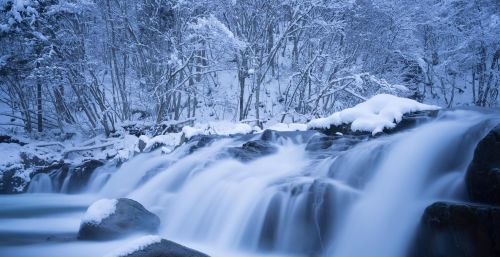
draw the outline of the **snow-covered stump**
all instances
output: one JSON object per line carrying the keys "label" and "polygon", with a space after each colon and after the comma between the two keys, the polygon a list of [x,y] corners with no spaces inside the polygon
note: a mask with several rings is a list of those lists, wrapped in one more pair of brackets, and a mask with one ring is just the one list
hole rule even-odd
{"label": "snow-covered stump", "polygon": [[105,256],[106,257],[208,257],[208,255],[202,253],[168,240],[160,238],[159,236],[150,236],[152,235],[142,237],[132,242],[125,247],[117,250]]}
{"label": "snow-covered stump", "polygon": [[119,199],[101,199],[92,204],[87,210],[82,220],[78,234],[78,239],[87,240],[104,240],[117,238],[136,233],[156,233],[160,224],[160,218],[146,209],[139,203],[133,200],[125,198]]}

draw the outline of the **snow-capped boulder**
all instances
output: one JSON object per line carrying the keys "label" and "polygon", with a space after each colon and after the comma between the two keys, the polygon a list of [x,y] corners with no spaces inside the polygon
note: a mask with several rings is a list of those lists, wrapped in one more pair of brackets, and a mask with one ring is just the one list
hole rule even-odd
{"label": "snow-capped boulder", "polygon": [[133,200],[125,198],[119,199],[101,199],[91,205],[87,210],[82,220],[78,234],[78,239],[91,240],[103,240],[116,238],[136,233],[155,233],[160,225],[160,218],[146,209],[139,203]]}
{"label": "snow-capped boulder", "polygon": [[138,239],[129,244],[125,247],[109,254],[104,257],[208,257],[208,255],[202,253],[168,240],[160,238],[159,236],[153,236],[145,236]]}
{"label": "snow-capped boulder", "polygon": [[437,202],[426,208],[421,221],[420,230],[417,236],[415,243],[411,252],[410,257],[418,257],[422,256],[431,257],[449,256],[458,257],[485,257],[500,256],[500,207],[491,207],[479,205],[460,204]]}
{"label": "snow-capped boulder", "polygon": [[498,125],[483,138],[477,146],[475,150],[473,159],[470,165],[469,165],[466,177],[466,184],[469,197],[471,201],[482,203],[500,205],[500,125]]}
{"label": "snow-capped boulder", "polygon": [[398,125],[407,126],[414,122],[411,121],[402,123],[405,117],[415,120],[422,115],[413,116],[409,114],[416,113],[421,114],[425,112],[423,116],[434,115],[441,107],[419,103],[411,99],[403,98],[387,94],[379,94],[371,98],[366,101],[355,106],[335,113],[328,117],[311,120],[308,124],[308,129],[326,130],[332,135],[338,132],[345,134],[363,134],[370,133],[373,135],[395,129]]}

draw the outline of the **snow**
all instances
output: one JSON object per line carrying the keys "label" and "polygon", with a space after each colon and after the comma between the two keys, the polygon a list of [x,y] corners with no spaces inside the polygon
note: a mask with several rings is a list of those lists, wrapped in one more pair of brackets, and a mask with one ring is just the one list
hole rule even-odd
{"label": "snow", "polygon": [[121,257],[126,256],[135,252],[143,250],[145,248],[150,245],[161,242],[162,238],[158,236],[152,235],[147,235],[149,236],[144,236],[134,240],[126,245],[126,246],[115,251],[105,256],[106,257]]}
{"label": "snow", "polygon": [[143,151],[147,152],[151,151],[152,147],[153,147],[158,144],[164,145],[163,147],[167,149],[171,149],[168,152],[172,151],[176,146],[180,144],[182,135],[182,133],[170,133],[163,135],[159,135],[152,138],[146,137],[148,136],[142,135],[140,136],[140,140],[141,140],[146,143],[146,145]]}
{"label": "snow", "polygon": [[4,170],[7,167],[13,164],[21,162],[20,161],[20,156],[19,154],[21,147],[19,144],[9,143],[10,144],[3,143],[1,144],[0,145],[0,156],[2,157],[0,160],[0,170]]}
{"label": "snow", "polygon": [[101,199],[95,202],[91,205],[89,207],[84,215],[82,219],[82,223],[85,223],[100,224],[102,220],[108,217],[115,212],[116,208],[116,205],[118,201],[115,199],[108,199],[104,198],[106,199]]}
{"label": "snow", "polygon": [[312,129],[317,128],[328,128],[332,125],[351,124],[351,131],[364,131],[371,132],[373,136],[381,132],[386,128],[393,128],[401,121],[404,114],[419,111],[434,110],[441,109],[438,106],[423,104],[416,101],[387,94],[380,94],[375,96],[374,96],[366,101],[355,106],[335,113],[328,117],[311,120],[308,124],[308,128]]}
{"label": "snow", "polygon": [[308,129],[307,124],[297,123],[277,123],[266,128],[268,129],[278,131],[305,131]]}
{"label": "snow", "polygon": [[239,134],[250,134],[253,130],[251,126],[247,124],[243,123],[234,123],[226,121],[215,121],[217,122],[212,122],[204,124],[196,124],[192,127],[188,126],[183,127],[182,132],[187,139],[197,135],[223,135],[225,136]]}

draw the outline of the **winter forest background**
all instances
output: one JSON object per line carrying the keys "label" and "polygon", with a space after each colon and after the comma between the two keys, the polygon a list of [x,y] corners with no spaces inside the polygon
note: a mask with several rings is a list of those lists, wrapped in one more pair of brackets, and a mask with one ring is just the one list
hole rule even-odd
{"label": "winter forest background", "polygon": [[132,121],[155,123],[194,120],[200,121],[219,120],[242,121],[262,125],[277,122],[303,122],[354,105],[375,94],[389,93],[447,107],[462,106],[497,106],[500,83],[500,0],[329,0],[198,0],[194,1],[176,0],[0,0],[0,126],[30,132],[79,130],[90,134],[111,133],[120,125]]}

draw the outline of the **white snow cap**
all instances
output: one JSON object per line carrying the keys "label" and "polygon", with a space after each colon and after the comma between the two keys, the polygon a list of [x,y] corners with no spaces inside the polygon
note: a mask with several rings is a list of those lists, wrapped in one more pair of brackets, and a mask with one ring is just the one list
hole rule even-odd
{"label": "white snow cap", "polygon": [[404,114],[418,111],[437,110],[441,108],[438,106],[423,104],[408,98],[403,98],[387,94],[381,94],[374,96],[366,101],[355,106],[335,113],[328,117],[311,120],[308,124],[308,128],[312,129],[317,128],[328,128],[332,125],[351,124],[351,131],[365,131],[370,132],[374,135],[381,132],[386,128],[390,129],[395,127],[397,123],[401,121]]}
{"label": "white snow cap", "polygon": [[197,135],[223,135],[225,136],[237,134],[247,134],[252,132],[252,128],[250,125],[243,123],[234,123],[226,121],[216,121],[205,124],[196,124],[192,127],[188,126],[183,127],[182,131],[187,139]]}
{"label": "white snow cap", "polygon": [[102,220],[108,217],[116,211],[116,205],[118,201],[119,200],[113,199],[100,199],[89,206],[89,207],[84,215],[82,219],[82,223],[87,223],[100,224]]}
{"label": "white snow cap", "polygon": [[308,127],[307,126],[306,124],[296,123],[277,123],[272,125],[267,128],[268,129],[276,131],[306,131]]}
{"label": "white snow cap", "polygon": [[147,235],[149,236],[144,236],[134,240],[131,242],[126,244],[126,246],[115,251],[105,256],[106,257],[121,257],[126,256],[135,252],[143,250],[145,248],[150,245],[161,242],[162,238],[158,236],[152,235]]}

